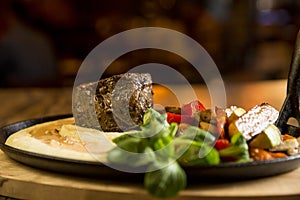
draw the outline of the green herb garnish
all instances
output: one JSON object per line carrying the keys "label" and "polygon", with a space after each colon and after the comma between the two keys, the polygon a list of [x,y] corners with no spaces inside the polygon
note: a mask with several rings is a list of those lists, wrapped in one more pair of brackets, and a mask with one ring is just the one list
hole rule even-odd
{"label": "green herb garnish", "polygon": [[212,145],[216,138],[208,132],[196,127],[192,126],[185,130],[181,136],[175,137],[178,127],[176,123],[169,124],[166,119],[166,114],[161,114],[153,109],[149,109],[144,115],[143,124],[140,131],[133,134],[124,135],[114,139],[113,141],[117,146],[108,153],[108,161],[112,163],[132,167],[146,167],[146,171],[144,179],[144,186],[150,194],[157,197],[164,198],[175,196],[180,191],[186,187],[186,174],[181,166],[188,165],[214,165],[219,164],[220,160],[218,151],[214,149]]}

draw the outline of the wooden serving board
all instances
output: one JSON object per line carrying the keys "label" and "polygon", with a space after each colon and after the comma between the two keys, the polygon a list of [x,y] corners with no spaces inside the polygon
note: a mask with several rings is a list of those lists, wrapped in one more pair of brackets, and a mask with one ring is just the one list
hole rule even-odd
{"label": "wooden serving board", "polygon": [[[9,158],[0,150],[0,195],[22,199],[38,199],[49,200],[55,199],[59,200],[72,199],[87,199],[91,200],[96,199],[131,199],[145,199],[143,200],[153,199],[143,188],[143,183],[139,182],[133,182],[129,180],[112,180],[87,177],[82,177],[63,174],[50,172],[33,168],[19,163]],[[217,180],[208,182],[201,180],[196,183],[190,183],[186,190],[182,191],[178,196],[172,199],[222,199],[268,199],[300,199],[300,167],[292,172],[272,177],[242,181],[225,181],[218,182]]]}

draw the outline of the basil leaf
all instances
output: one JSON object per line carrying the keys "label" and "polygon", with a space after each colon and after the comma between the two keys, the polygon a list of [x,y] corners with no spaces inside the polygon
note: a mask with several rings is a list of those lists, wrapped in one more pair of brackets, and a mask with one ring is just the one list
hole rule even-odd
{"label": "basil leaf", "polygon": [[205,141],[205,143],[212,144],[215,140],[216,138],[211,133],[200,128],[195,126],[189,126],[188,128],[184,130],[182,134],[179,138],[188,139],[196,141]]}
{"label": "basil leaf", "polygon": [[133,132],[128,132],[125,134],[119,136],[113,139],[112,142],[113,142],[118,145],[118,143],[122,142],[123,141],[127,140],[127,138],[134,137],[140,138],[142,133],[142,131],[131,131]]}
{"label": "basil leaf", "polygon": [[181,165],[186,166],[193,166],[200,165],[204,166],[209,165],[216,165],[220,163],[220,159],[218,151],[211,146],[207,145],[206,143],[193,141],[186,140],[184,141],[182,140],[180,145],[177,144],[176,149],[176,151],[177,155],[181,155],[178,159],[178,161]]}
{"label": "basil leaf", "polygon": [[148,109],[144,115],[143,120],[143,125],[140,126],[145,138],[154,136],[158,134],[159,133],[164,132],[167,128],[168,130],[169,125],[166,119],[166,114],[161,114],[153,109]]}
{"label": "basil leaf", "polygon": [[181,190],[183,190],[186,186],[186,175],[184,171],[179,165],[177,162],[173,162],[168,165],[167,166],[157,170],[148,172],[145,174],[144,183],[145,187],[150,194],[154,196],[162,198],[166,198],[174,196]]}
{"label": "basil leaf", "polygon": [[144,166],[148,165],[154,161],[155,161],[155,155],[152,149],[148,147],[146,147],[144,152],[142,153],[137,153],[126,151],[117,147],[108,152],[107,158],[110,163],[126,166],[131,167],[137,167]]}
{"label": "basil leaf", "polygon": [[117,145],[118,145],[118,147],[126,151],[137,153],[142,152],[144,147],[140,147],[140,146],[142,139],[142,138],[133,137],[129,137],[125,140],[119,141]]}

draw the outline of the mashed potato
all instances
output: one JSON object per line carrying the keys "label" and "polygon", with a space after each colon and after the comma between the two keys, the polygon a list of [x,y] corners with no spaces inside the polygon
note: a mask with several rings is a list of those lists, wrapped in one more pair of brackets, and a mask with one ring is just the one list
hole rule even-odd
{"label": "mashed potato", "polygon": [[125,133],[113,132],[103,132],[98,130],[76,126],[73,118],[67,118],[35,125],[21,130],[9,136],[5,144],[12,147],[26,151],[45,155],[63,158],[90,161],[95,161],[106,162],[106,152],[115,147],[115,145],[112,141],[112,139]]}

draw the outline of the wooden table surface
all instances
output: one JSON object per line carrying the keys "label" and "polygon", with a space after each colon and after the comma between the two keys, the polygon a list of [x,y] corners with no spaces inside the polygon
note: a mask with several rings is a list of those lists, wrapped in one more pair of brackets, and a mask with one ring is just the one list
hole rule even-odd
{"label": "wooden table surface", "polygon": [[[143,200],[152,199],[143,188],[143,183],[134,183],[124,180],[117,181],[95,178],[73,176],[64,174],[50,172],[23,165],[9,158],[0,150],[0,195],[8,197],[23,199],[115,199],[145,199]],[[191,184],[174,199],[266,199],[300,199],[300,168],[293,171],[281,175],[253,180],[229,182],[217,182],[207,183],[200,180],[196,183]],[[28,119],[54,115],[71,113],[72,95],[72,88],[11,88],[9,89],[0,89],[0,99],[1,103],[0,118],[0,126]],[[227,105],[238,105],[248,109],[255,105],[263,102],[267,102],[279,109],[284,101],[286,90],[286,80],[255,82],[239,84],[226,84],[227,101]],[[166,89],[158,86],[154,88],[154,99],[156,104],[169,105],[174,105],[178,103],[177,99]],[[210,107],[210,99],[205,87],[195,85],[194,88],[197,95],[206,106]],[[183,95],[188,103],[190,97],[186,92],[184,86],[176,86],[177,90]]]}

